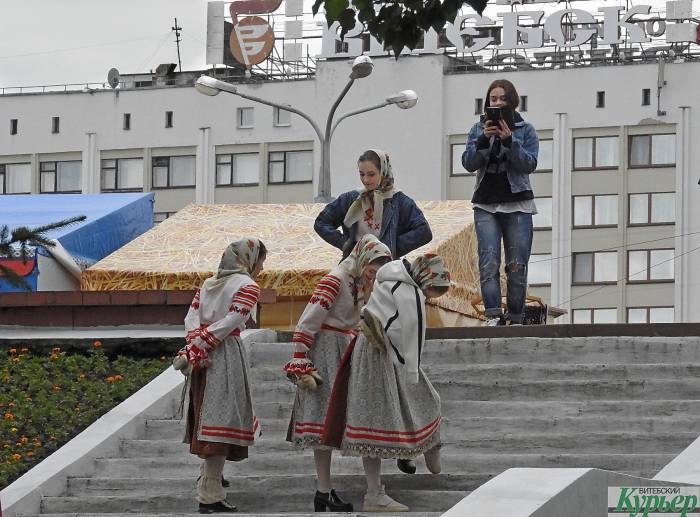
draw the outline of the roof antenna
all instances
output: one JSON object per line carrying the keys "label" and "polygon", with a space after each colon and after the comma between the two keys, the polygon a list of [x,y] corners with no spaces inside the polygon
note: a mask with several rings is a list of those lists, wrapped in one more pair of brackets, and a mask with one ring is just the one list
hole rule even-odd
{"label": "roof antenna", "polygon": [[182,72],[181,65],[180,50],[180,46],[179,44],[181,40],[180,37],[180,32],[178,31],[182,30],[182,27],[178,26],[177,22],[177,18],[174,18],[175,24],[171,29],[171,30],[175,31],[176,36],[176,40],[178,59],[179,72]]}

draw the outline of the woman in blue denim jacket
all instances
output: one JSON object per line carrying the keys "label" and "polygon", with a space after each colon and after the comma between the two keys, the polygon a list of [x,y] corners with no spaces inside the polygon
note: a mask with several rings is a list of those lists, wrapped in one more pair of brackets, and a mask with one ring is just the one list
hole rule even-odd
{"label": "woman in blue denim jacket", "polygon": [[347,257],[355,244],[367,233],[371,233],[390,248],[393,258],[398,259],[419,247],[431,241],[432,235],[429,225],[422,212],[411,198],[399,190],[394,188],[394,180],[391,163],[388,154],[380,150],[372,149],[364,152],[358,160],[359,177],[365,189],[346,192],[327,205],[315,220],[314,229],[325,241],[343,251],[343,258]]}
{"label": "woman in blue denim jacket", "polygon": [[[471,128],[462,157],[462,165],[470,172],[478,171],[472,199],[478,246],[481,291],[488,325],[522,324],[527,288],[527,270],[531,249],[533,232],[532,215],[537,213],[529,175],[536,169],[539,144],[534,126],[524,121],[516,109],[519,104],[519,95],[511,82],[506,80],[495,80],[488,88],[485,106],[500,107],[504,113],[512,113],[512,119],[509,123],[502,119],[497,122],[486,120],[484,116]],[[507,287],[507,312],[504,318],[501,306],[500,273],[501,253],[501,239],[505,252]]]}

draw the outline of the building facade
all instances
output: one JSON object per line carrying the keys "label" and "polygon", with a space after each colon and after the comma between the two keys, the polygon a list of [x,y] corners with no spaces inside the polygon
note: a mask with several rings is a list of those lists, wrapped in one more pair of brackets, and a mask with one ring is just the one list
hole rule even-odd
{"label": "building facade", "polygon": [[[521,114],[536,127],[541,142],[538,169],[531,177],[538,210],[529,277],[532,291],[551,304],[570,310],[560,321],[585,322],[645,322],[700,321],[700,249],[700,170],[692,165],[700,162],[700,90],[692,85],[700,75],[700,62],[666,62],[661,82],[658,62],[502,72],[466,71],[445,54],[376,58],[373,74],[355,82],[338,110],[338,115],[382,101],[388,94],[409,88],[417,92],[420,101],[413,109],[400,110],[392,106],[348,118],[337,127],[331,145],[332,194],[360,187],[355,160],[366,148],[387,149],[393,161],[397,187],[418,200],[471,198],[475,176],[462,169],[460,159],[469,127],[477,121],[489,83],[498,77],[512,80],[522,97]],[[224,93],[212,98],[197,93],[190,77],[163,87],[146,80],[127,88],[70,92],[0,94],[0,99],[0,169],[0,193],[20,193],[153,191],[155,219],[162,220],[189,203],[282,203],[311,202],[317,189],[320,147],[312,127],[300,116]],[[351,64],[346,58],[318,61],[315,77],[302,80],[249,82],[237,85],[242,92],[302,109],[323,127],[328,110],[347,80]]]}

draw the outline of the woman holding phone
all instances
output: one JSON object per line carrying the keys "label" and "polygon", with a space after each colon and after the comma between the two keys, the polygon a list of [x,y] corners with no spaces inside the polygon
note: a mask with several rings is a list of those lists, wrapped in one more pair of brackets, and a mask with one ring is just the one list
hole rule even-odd
{"label": "woman holding phone", "polygon": [[[535,129],[516,110],[519,104],[519,96],[513,84],[507,80],[500,79],[492,82],[487,91],[484,116],[470,130],[462,157],[462,165],[470,172],[478,171],[472,199],[478,247],[481,292],[488,326],[522,324],[527,288],[527,271],[533,236],[532,215],[537,213],[529,175],[536,169],[539,144]],[[505,268],[507,280],[507,311],[504,316],[501,306],[500,271],[501,257],[501,240],[505,251]]]}

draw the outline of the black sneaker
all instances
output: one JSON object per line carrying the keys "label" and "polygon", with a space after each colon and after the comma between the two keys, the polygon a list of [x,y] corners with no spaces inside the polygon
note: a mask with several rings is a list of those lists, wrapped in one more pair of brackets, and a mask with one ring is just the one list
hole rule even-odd
{"label": "black sneaker", "polygon": [[233,513],[237,512],[237,507],[231,504],[224,500],[218,502],[206,504],[207,503],[199,503],[198,513],[202,514],[227,513]]}

